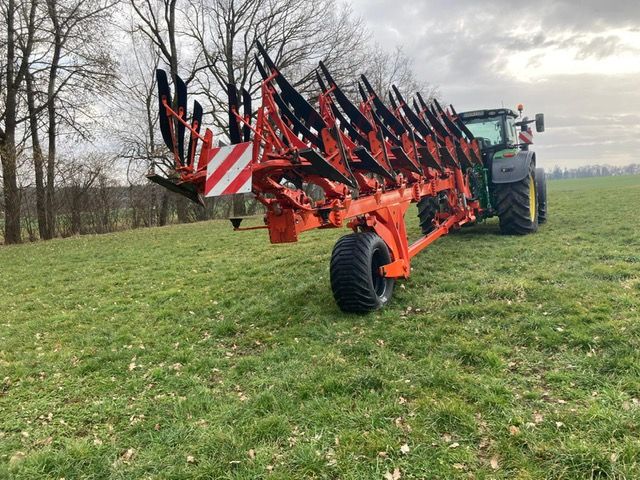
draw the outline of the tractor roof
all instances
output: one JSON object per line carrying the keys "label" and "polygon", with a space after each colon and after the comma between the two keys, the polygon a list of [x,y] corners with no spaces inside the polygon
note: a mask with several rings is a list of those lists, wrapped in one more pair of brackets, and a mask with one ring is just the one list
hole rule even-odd
{"label": "tractor roof", "polygon": [[463,112],[459,112],[459,117],[463,120],[469,120],[475,118],[490,117],[494,117],[502,115],[506,115],[515,118],[518,116],[513,110],[504,108],[494,109],[478,110]]}

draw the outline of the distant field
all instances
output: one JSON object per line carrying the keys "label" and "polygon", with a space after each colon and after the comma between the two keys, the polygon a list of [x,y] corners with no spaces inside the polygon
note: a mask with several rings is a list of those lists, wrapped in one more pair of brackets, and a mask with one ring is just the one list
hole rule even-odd
{"label": "distant field", "polygon": [[[550,220],[535,236],[499,237],[495,220],[441,239],[414,260],[412,278],[398,286],[389,308],[366,317],[342,314],[333,302],[327,276],[332,245],[347,230],[310,232],[294,245],[269,245],[265,231],[235,233],[222,221],[124,232],[0,248],[0,478],[59,479],[200,478],[204,479],[375,478],[640,478],[640,176],[557,181],[549,184]],[[414,209],[408,214],[412,235],[417,235]]]}

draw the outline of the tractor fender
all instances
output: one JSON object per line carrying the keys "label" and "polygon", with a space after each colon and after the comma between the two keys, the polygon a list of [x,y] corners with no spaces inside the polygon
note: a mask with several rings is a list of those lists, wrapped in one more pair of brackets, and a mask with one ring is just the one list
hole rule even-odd
{"label": "tractor fender", "polygon": [[530,151],[520,151],[513,157],[509,157],[493,160],[491,170],[491,177],[492,183],[497,184],[513,183],[523,180],[529,174],[531,162],[535,165],[535,153]]}

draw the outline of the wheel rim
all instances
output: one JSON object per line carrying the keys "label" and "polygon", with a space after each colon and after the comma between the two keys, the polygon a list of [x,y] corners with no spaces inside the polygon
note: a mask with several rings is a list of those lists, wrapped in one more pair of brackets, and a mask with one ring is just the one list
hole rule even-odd
{"label": "wheel rim", "polygon": [[385,293],[387,284],[387,279],[380,274],[380,268],[387,263],[381,250],[378,248],[374,250],[372,256],[371,269],[373,286],[375,292],[378,297],[383,297]]}
{"label": "wheel rim", "polygon": [[536,198],[535,181],[532,175],[530,175],[529,190],[529,203],[530,221],[533,223],[536,217]]}

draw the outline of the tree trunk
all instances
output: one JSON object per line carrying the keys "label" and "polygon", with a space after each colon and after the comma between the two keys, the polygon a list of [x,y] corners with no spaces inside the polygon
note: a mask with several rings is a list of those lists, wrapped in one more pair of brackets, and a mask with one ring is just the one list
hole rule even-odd
{"label": "tree trunk", "polygon": [[169,202],[170,198],[169,191],[165,189],[163,189],[160,208],[158,214],[158,225],[163,226],[167,224],[168,218]]}
{"label": "tree trunk", "polygon": [[30,127],[33,151],[33,158],[35,175],[36,197],[36,213],[38,224],[39,235],[41,239],[47,238],[48,231],[45,201],[44,173],[43,169],[44,161],[38,130],[33,87],[33,76],[30,72],[26,77],[28,107]]}
{"label": "tree trunk", "polygon": [[4,225],[4,240],[6,244],[21,243],[20,206],[20,197],[17,183],[16,160],[16,149],[15,138],[17,119],[17,100],[18,90],[26,64],[25,60],[16,74],[15,69],[15,36],[14,17],[16,9],[14,0],[9,0],[7,4],[7,11],[6,70],[6,92],[4,117],[5,123],[5,129],[2,133],[0,145],[0,162],[2,166],[4,205],[5,212]]}
{"label": "tree trunk", "polygon": [[188,200],[184,197],[180,195],[176,195],[176,208],[178,220],[179,223],[189,223],[190,221],[189,215]]}
{"label": "tree trunk", "polygon": [[2,146],[1,157],[3,182],[5,219],[4,220],[4,238],[5,244],[13,244],[21,242],[20,202],[20,193],[17,185],[16,166],[16,153],[14,141],[14,137],[8,135]]}
{"label": "tree trunk", "polygon": [[47,160],[47,166],[46,170],[47,176],[47,180],[45,192],[46,223],[47,227],[45,239],[50,239],[54,237],[56,228],[55,225],[55,191],[54,187],[55,175],[55,143],[53,146],[53,152],[50,145]]}
{"label": "tree trunk", "polygon": [[56,0],[47,0],[47,5],[48,13],[54,28],[54,41],[52,58],[49,73],[47,97],[48,131],[47,179],[46,189],[46,193],[47,239],[53,238],[55,234],[55,225],[56,221],[55,212],[55,172],[56,150],[56,108],[55,101],[57,76],[63,41],[60,34],[60,28],[57,13],[57,7]]}
{"label": "tree trunk", "polygon": [[71,234],[73,235],[80,234],[81,230],[81,195],[74,191],[72,191],[76,189],[72,186],[71,211]]}

